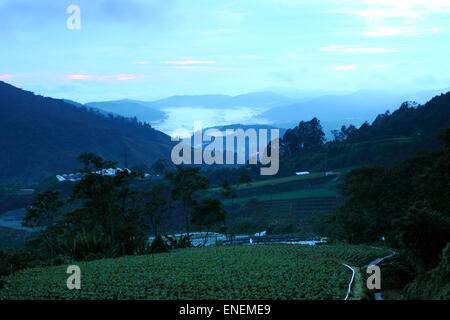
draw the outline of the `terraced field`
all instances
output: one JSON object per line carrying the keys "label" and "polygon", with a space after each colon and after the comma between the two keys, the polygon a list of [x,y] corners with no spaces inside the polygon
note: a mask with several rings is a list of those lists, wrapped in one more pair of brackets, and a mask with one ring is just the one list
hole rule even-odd
{"label": "terraced field", "polygon": [[[295,175],[287,177],[271,179],[260,181],[253,182],[250,184],[242,184],[238,186],[234,185],[233,187],[238,190],[252,189],[266,186],[277,185],[288,183],[304,181],[302,182],[309,181],[325,177],[325,172],[319,172],[317,173],[312,173],[308,175],[297,176]],[[213,192],[218,192],[220,188],[211,188],[210,191]]]}
{"label": "terraced field", "polygon": [[278,200],[266,201],[263,202],[264,206],[267,210],[271,212],[275,212],[281,216],[284,216],[295,213],[295,215],[300,216],[317,213],[322,211],[326,211],[331,210],[341,204],[342,200],[341,198],[334,196],[323,196],[321,197],[313,197],[307,198]]}
{"label": "terraced field", "polygon": [[341,264],[344,262],[354,266],[361,266],[387,252],[365,246],[343,246],[258,245],[250,246],[215,247],[182,249],[162,254],[126,257],[78,263],[81,269],[81,290],[67,290],[66,285],[66,266],[61,266],[23,270],[6,279],[3,287],[0,291],[0,299],[344,299],[352,272]]}

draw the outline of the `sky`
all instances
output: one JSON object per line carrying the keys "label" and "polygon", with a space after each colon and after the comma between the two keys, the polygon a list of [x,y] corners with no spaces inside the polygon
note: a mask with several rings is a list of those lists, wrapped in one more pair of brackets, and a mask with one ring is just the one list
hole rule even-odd
{"label": "sky", "polygon": [[[426,90],[449,87],[450,80],[450,0],[332,0],[316,1],[294,0],[246,0],[232,1],[198,0],[0,0],[0,80],[39,94],[82,102],[111,100],[124,98],[150,100],[181,94],[212,94],[217,93],[234,95],[261,90],[321,91],[346,92],[361,90]],[[80,7],[80,29],[68,29],[66,20],[72,15],[66,11],[71,4]]]}

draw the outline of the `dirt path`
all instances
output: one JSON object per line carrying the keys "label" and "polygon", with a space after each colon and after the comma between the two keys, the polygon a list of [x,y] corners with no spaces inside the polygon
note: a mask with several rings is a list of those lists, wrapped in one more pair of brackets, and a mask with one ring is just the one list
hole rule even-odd
{"label": "dirt path", "polygon": [[[397,254],[398,253],[394,251],[390,249],[388,250],[392,253],[391,254],[380,258],[378,258],[371,262],[367,265],[362,268],[367,268],[367,267],[372,265],[376,265],[383,261],[384,260],[389,258]],[[379,293],[374,293],[374,296],[375,300],[384,300],[381,292],[377,292]]]}
{"label": "dirt path", "polygon": [[350,266],[346,264],[342,264],[351,270],[352,272],[352,277],[349,283],[348,288],[347,294],[344,300],[347,300],[349,296],[351,289],[352,284],[355,276],[355,269]]}

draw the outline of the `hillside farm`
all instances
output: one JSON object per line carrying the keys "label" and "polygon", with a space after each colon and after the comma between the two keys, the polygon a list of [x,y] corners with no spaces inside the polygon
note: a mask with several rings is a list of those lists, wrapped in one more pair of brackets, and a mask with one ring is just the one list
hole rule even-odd
{"label": "hillside farm", "polygon": [[[118,258],[76,263],[81,268],[81,290],[68,290],[66,286],[67,274],[67,265],[44,268],[24,269],[5,279],[4,287],[0,292],[0,299],[191,299],[325,299],[342,300],[346,297],[348,285],[352,276],[352,271],[343,265],[362,266],[377,257],[383,256],[385,250],[362,246],[325,245],[319,246],[287,245],[256,245],[252,246],[232,246],[180,249],[167,253],[139,256],[130,256]],[[354,294],[350,297],[357,298]]]}

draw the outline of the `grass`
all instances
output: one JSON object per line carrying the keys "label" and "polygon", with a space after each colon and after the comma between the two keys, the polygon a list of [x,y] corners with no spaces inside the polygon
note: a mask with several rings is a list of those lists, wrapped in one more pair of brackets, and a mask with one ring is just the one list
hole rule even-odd
{"label": "grass", "polygon": [[375,249],[365,246],[327,245],[323,246],[277,245],[257,245],[253,246],[211,247],[174,250],[168,253],[140,256],[133,256],[76,263],[81,269],[81,290],[68,290],[66,286],[68,275],[66,271],[67,265],[43,268],[21,270],[14,275],[4,279],[4,285],[0,292],[0,299],[194,299],[344,299],[351,275],[351,271],[341,264],[344,262],[358,267],[384,254],[382,250]]}
{"label": "grass", "polygon": [[[240,190],[253,188],[270,185],[274,185],[291,182],[296,181],[306,180],[310,180],[320,178],[325,176],[325,172],[320,172],[318,173],[312,173],[308,175],[296,176],[292,176],[280,178],[270,179],[261,181],[251,182],[251,184],[241,184],[240,186],[236,185],[232,185],[236,190]],[[217,188],[212,188],[208,191],[214,192],[218,192],[220,189],[220,187],[215,187]]]}
{"label": "grass", "polygon": [[[287,200],[300,199],[320,197],[325,197],[336,196],[337,194],[334,190],[330,188],[330,189],[322,187],[317,188],[299,189],[286,192],[270,194],[266,194],[258,195],[247,197],[239,197],[234,199],[234,203],[244,203],[252,199],[257,199],[262,201],[279,200]],[[228,205],[232,204],[230,199],[227,199],[223,201],[224,204]]]}

